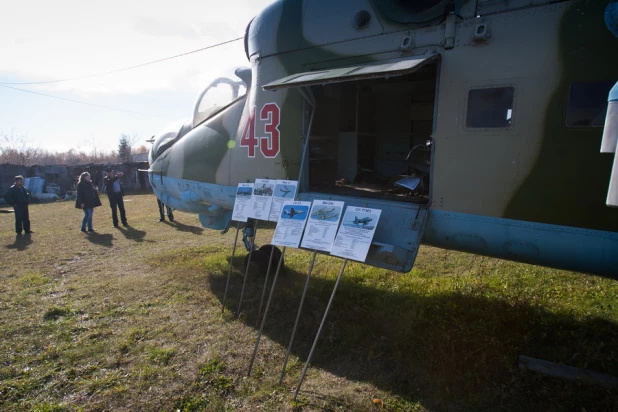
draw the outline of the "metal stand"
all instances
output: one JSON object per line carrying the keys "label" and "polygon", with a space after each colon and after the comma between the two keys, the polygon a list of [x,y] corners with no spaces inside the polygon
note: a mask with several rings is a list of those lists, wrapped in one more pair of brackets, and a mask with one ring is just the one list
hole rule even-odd
{"label": "metal stand", "polygon": [[317,251],[314,251],[312,257],[306,280],[305,285],[298,310],[294,326],[292,332],[286,355],[283,366],[278,383],[281,384],[285,375],[288,359],[290,354],[301,313],[309,282],[312,272],[317,253]]}
{"label": "metal stand", "polygon": [[256,328],[259,324],[259,321],[261,314],[266,288],[271,268],[275,250],[275,245],[272,245],[269,261],[262,292],[261,301],[260,300],[258,315],[256,321]]}
{"label": "metal stand", "polygon": [[286,250],[286,246],[282,250],[282,254],[280,258],[276,272],[274,277],[269,296],[265,309],[257,339],[255,344],[253,353],[248,370],[247,376],[249,377],[253,366],[257,351],[260,341],[265,322],[267,317],[270,305],[276,284],[277,278],[279,274],[282,265],[283,259]]}
{"label": "metal stand", "polygon": [[258,221],[256,219],[254,227],[254,233],[251,242],[250,246],[249,257],[244,277],[242,289],[237,310],[237,317],[239,320],[241,313],[241,307],[247,280],[250,267],[252,254],[254,249],[255,239],[257,235],[257,225]]}
{"label": "metal stand", "polygon": [[316,346],[322,329],[326,319],[329,311],[337,289],[338,285],[348,261],[346,258],[343,263],[332,293],[324,314],[324,315],[318,330],[308,357],[303,369],[298,385],[297,385],[293,399],[296,401],[298,393],[299,392],[305,376],[307,369]]}
{"label": "metal stand", "polygon": [[235,238],[232,255],[230,261],[227,278],[225,290],[222,305],[222,314],[224,313],[227,294],[230,280],[232,267],[233,265],[233,260],[235,255],[237,244],[238,237],[240,229],[240,222],[237,223],[237,228]]}

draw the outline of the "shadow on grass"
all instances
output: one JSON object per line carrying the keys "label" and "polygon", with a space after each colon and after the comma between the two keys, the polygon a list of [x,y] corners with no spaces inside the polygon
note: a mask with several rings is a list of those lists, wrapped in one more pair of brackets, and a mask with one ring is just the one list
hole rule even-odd
{"label": "shadow on grass", "polygon": [[6,248],[11,249],[16,249],[20,251],[24,251],[25,250],[29,247],[32,242],[32,240],[31,235],[22,235],[20,236],[16,236],[15,239],[14,243],[5,246]]}
{"label": "shadow on grass", "polygon": [[197,235],[201,235],[203,233],[203,229],[202,227],[186,225],[175,220],[174,222],[170,222],[166,221],[162,222],[169,226],[173,227],[177,230],[183,232],[187,232],[192,233]]}
{"label": "shadow on grass", "polygon": [[[427,408],[441,410],[583,410],[618,410],[618,391],[521,372],[517,368],[517,355],[522,354],[618,376],[618,325],[599,318],[580,319],[553,313],[528,303],[515,304],[499,298],[491,298],[464,292],[424,293],[410,289],[404,291],[381,289],[364,284],[363,278],[350,276],[349,266],[343,276],[312,360],[311,365],[354,381],[369,382],[410,402],[420,402]],[[306,274],[287,269],[278,279],[264,334],[283,347],[287,347],[306,278]],[[303,363],[306,359],[334,285],[334,279],[312,277],[292,351]],[[248,275],[241,320],[254,329],[264,276]],[[232,276],[226,308],[235,313],[242,284],[243,256],[237,256],[233,262],[237,270]],[[226,274],[211,274],[209,278],[211,290],[221,301],[225,287]],[[289,363],[285,382],[287,387],[296,386],[302,367]],[[267,373],[277,380],[282,364]],[[263,345],[256,360],[264,359]],[[300,391],[306,396],[313,397],[309,392]],[[310,373],[305,382],[313,380]]]}
{"label": "shadow on grass", "polygon": [[[130,226],[124,227],[120,227],[118,228],[120,232],[126,239],[135,241],[136,242],[141,243],[139,242],[144,242],[146,240],[144,238],[147,232],[145,231],[139,230],[134,228],[129,225]],[[149,241],[147,242],[151,242],[153,241]]]}
{"label": "shadow on grass", "polygon": [[100,245],[102,246],[109,247],[113,246],[113,235],[111,234],[101,234],[97,232],[90,232],[85,236],[87,240],[94,244]]}

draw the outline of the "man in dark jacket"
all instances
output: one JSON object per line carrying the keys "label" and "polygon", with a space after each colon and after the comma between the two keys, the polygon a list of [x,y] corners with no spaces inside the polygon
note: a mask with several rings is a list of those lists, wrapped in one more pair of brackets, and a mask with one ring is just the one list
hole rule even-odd
{"label": "man in dark jacket", "polygon": [[109,200],[112,211],[113,226],[118,228],[118,220],[117,211],[119,208],[121,220],[123,226],[128,226],[123,200],[124,192],[119,178],[123,176],[123,172],[120,172],[114,176],[112,168],[106,168],[106,175],[104,179],[104,183],[106,188],[106,192]]}
{"label": "man in dark jacket", "polygon": [[22,234],[22,230],[27,234],[33,233],[30,229],[29,211],[28,208],[30,197],[30,193],[23,185],[23,177],[19,175],[14,178],[15,184],[5,193],[5,201],[14,208],[15,214],[15,228],[18,236]]}

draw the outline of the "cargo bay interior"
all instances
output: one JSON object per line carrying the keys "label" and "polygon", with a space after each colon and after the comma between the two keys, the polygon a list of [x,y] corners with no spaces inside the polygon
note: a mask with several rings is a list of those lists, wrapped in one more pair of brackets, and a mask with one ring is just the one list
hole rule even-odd
{"label": "cargo bay interior", "polygon": [[329,84],[322,86],[312,86],[312,92],[317,103],[309,143],[309,191],[357,197],[377,198],[426,204],[429,200],[429,188],[432,133],[433,127],[437,72],[437,64],[429,64],[410,74],[399,76]]}

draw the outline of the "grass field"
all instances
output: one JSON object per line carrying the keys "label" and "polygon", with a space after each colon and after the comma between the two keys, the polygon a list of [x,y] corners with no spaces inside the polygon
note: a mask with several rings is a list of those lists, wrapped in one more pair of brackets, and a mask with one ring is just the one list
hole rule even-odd
{"label": "grass field", "polygon": [[[94,214],[95,235],[78,231],[82,214],[71,201],[30,206],[33,236],[15,239],[12,214],[0,214],[0,411],[146,410],[167,411],[229,410],[298,411],[447,411],[454,410],[579,411],[618,411],[618,391],[520,372],[516,358],[521,354],[618,376],[618,281],[424,247],[420,250],[415,270],[405,275],[353,263],[347,267],[297,403],[292,403],[292,394],[334,284],[341,260],[319,255],[283,386],[277,384],[310,258],[308,251],[287,250],[285,272],[280,276],[251,378],[245,376],[257,334],[256,320],[263,282],[261,277],[249,275],[240,320],[234,316],[243,280],[242,259],[246,252],[239,246],[224,315],[220,310],[235,230],[225,235],[201,229],[196,216],[177,212],[175,223],[160,223],[154,195],[130,195],[125,198],[130,228],[113,228],[106,198]],[[272,235],[272,230],[258,230],[257,244],[266,244]],[[385,407],[373,403],[379,397]]]}

